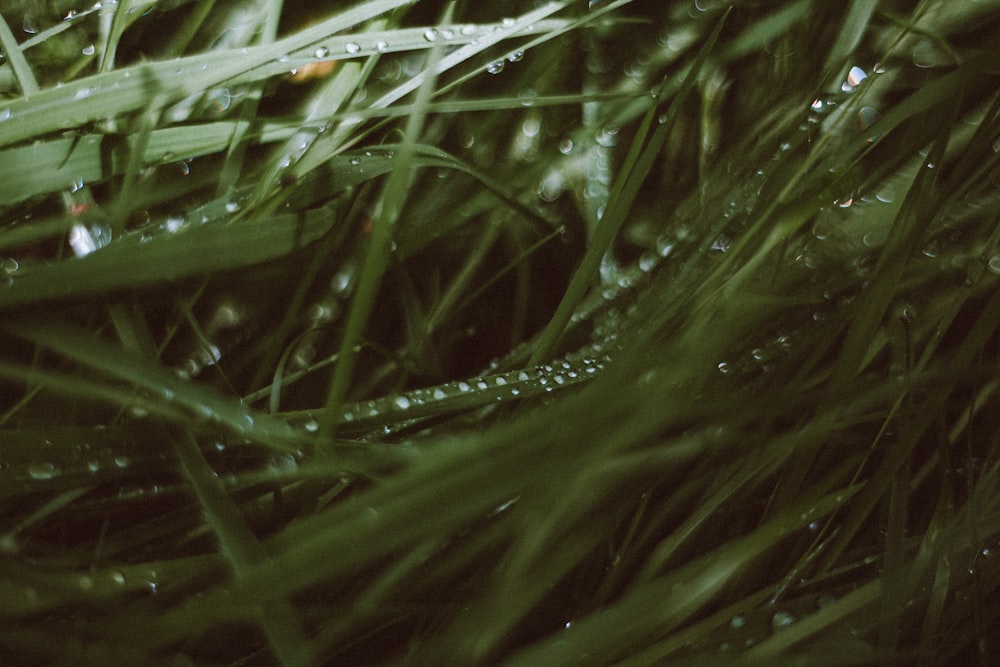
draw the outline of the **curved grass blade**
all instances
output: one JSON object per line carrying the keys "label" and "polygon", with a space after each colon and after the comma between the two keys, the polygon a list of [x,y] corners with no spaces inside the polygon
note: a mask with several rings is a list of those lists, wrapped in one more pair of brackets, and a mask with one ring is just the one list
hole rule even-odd
{"label": "curved grass blade", "polygon": [[5,19],[0,14],[0,47],[9,62],[23,94],[26,97],[34,95],[40,90],[33,73]]}
{"label": "curved grass blade", "polygon": [[242,438],[284,451],[293,445],[306,443],[309,439],[283,421],[269,416],[255,413],[237,399],[224,396],[207,387],[184,381],[172,371],[137,354],[109,343],[87,330],[43,320],[33,321],[4,322],[5,329],[31,342],[51,350],[96,372],[110,375],[147,391],[158,401],[181,408],[194,420],[221,426]]}
{"label": "curved grass blade", "polygon": [[589,288],[603,258],[608,251],[669,133],[719,37],[731,9],[725,12],[704,44],[656,130],[648,137],[658,109],[654,106],[650,107],[613,188],[607,209],[568,288],[555,313],[541,334],[530,361],[533,366],[551,355],[571,318]]}
{"label": "curved grass blade", "polygon": [[[357,357],[356,346],[366,326],[389,259],[389,250],[394,228],[400,216],[409,191],[411,180],[411,164],[426,115],[425,111],[437,78],[433,75],[423,78],[415,104],[419,110],[409,117],[404,133],[404,141],[379,201],[367,250],[356,290],[350,306],[337,360],[326,399],[326,408],[320,422],[320,436],[332,438],[337,424],[337,413],[345,397],[352,378]],[[430,71],[434,72],[443,52],[443,45],[439,43],[429,54]],[[449,23],[454,11],[454,2],[449,2],[445,9],[443,24]]]}
{"label": "curved grass blade", "polygon": [[288,67],[282,60],[291,53],[307,51],[318,41],[326,39],[344,53],[352,38],[329,36],[409,3],[413,0],[373,0],[351,8],[313,27],[272,43],[239,50],[208,53],[164,62],[148,63],[78,79],[61,86],[39,91],[28,99],[22,97],[0,105],[0,147],[38,136],[131,112],[146,106],[151,98],[158,97],[166,104],[240,78],[252,72],[251,81],[287,71]]}

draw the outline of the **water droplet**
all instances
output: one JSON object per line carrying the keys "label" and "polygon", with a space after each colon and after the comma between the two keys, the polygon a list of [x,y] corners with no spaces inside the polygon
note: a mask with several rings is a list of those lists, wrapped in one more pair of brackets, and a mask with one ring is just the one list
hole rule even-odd
{"label": "water droplet", "polygon": [[853,66],[849,71],[847,79],[847,82],[851,88],[857,87],[863,81],[867,78],[867,73],[859,67]]}
{"label": "water droplet", "polygon": [[666,237],[659,237],[656,242],[656,250],[658,255],[662,258],[668,257],[674,251],[674,245],[672,241]]}
{"label": "water droplet", "polygon": [[388,50],[389,45],[386,41],[380,40],[375,45],[376,50],[380,52],[384,52]]}
{"label": "water droplet", "polygon": [[409,408],[411,404],[410,400],[404,396],[399,396],[394,400],[394,404],[400,409],[405,410]]}
{"label": "water droplet", "polygon": [[320,59],[328,57],[330,52],[328,48],[324,46],[316,48],[313,54],[315,58],[319,58]]}
{"label": "water droplet", "polygon": [[354,42],[350,42],[345,45],[345,51],[349,54],[354,54],[358,53],[361,49],[360,45]]}
{"label": "water droplet", "polygon": [[28,468],[28,472],[31,478],[35,480],[48,480],[52,479],[60,474],[59,468],[54,464],[50,462],[32,462]]}
{"label": "water droplet", "polygon": [[432,28],[428,28],[428,29],[424,31],[423,36],[426,41],[430,42],[434,42],[437,38],[438,34],[436,30]]}
{"label": "water droplet", "polygon": [[877,192],[875,196],[878,201],[885,203],[892,203],[895,199],[895,187],[891,184],[886,184]]}
{"label": "water droplet", "polygon": [[234,201],[230,201],[225,204],[225,210],[229,213],[235,213],[239,208],[239,204]]}
{"label": "water droplet", "polygon": [[22,26],[22,30],[26,33],[32,34],[36,34],[38,30],[31,17],[26,14],[23,19]]}
{"label": "water droplet", "polygon": [[349,160],[350,164],[356,166],[361,164],[361,158],[357,157],[354,157]]}
{"label": "water droplet", "polygon": [[[879,120],[879,113],[874,107],[865,106],[858,110],[857,121],[859,128],[863,131],[869,128]],[[879,135],[877,134],[873,134],[867,137],[868,142],[873,142],[878,139]]]}
{"label": "water droplet", "polygon": [[84,55],[89,56],[94,55],[96,50],[94,44],[89,44],[83,48],[81,52]]}
{"label": "water droplet", "polygon": [[487,66],[486,71],[490,74],[494,75],[499,74],[504,71],[505,64],[505,60],[498,60],[492,62]]}
{"label": "water droplet", "polygon": [[507,28],[511,28],[515,26],[516,22],[513,18],[506,17],[501,20],[502,27]]}
{"label": "water droplet", "polygon": [[76,92],[74,96],[74,100],[79,100],[84,99],[88,97],[92,94],[92,90],[87,87],[83,87]]}
{"label": "water droplet", "polygon": [[119,571],[115,571],[111,573],[111,578],[112,582],[118,585],[124,585],[126,580],[123,572]]}
{"label": "water droplet", "polygon": [[524,50],[518,50],[511,53],[507,56],[507,60],[512,63],[518,62],[522,60],[524,56]]}
{"label": "water droplet", "polygon": [[991,272],[995,274],[1000,274],[1000,255],[993,255],[988,262],[988,267]]}
{"label": "water droplet", "polygon": [[788,626],[795,622],[796,618],[792,614],[785,612],[776,612],[772,618],[772,629],[778,630],[777,629]]}

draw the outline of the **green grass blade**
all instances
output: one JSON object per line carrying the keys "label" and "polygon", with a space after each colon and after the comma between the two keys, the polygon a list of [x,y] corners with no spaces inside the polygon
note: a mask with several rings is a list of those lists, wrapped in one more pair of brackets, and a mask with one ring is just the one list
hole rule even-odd
{"label": "green grass blade", "polygon": [[630,155],[630,162],[625,164],[612,190],[612,197],[584,257],[556,311],[540,337],[531,358],[531,364],[538,364],[554,350],[570,319],[592,282],[602,259],[608,251],[633,203],[638,192],[680,112],[722,30],[728,11],[718,23],[710,37],[706,40],[664,116],[652,136],[647,140],[646,134],[657,115],[656,106],[651,106],[644,121],[642,130],[635,140]]}

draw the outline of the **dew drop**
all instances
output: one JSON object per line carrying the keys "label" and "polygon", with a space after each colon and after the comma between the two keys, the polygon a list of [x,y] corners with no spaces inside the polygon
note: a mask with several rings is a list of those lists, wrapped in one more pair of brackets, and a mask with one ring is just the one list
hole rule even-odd
{"label": "dew drop", "polygon": [[229,213],[235,213],[239,208],[239,204],[234,201],[230,201],[225,204],[225,210]]}
{"label": "dew drop", "polygon": [[518,62],[522,60],[524,56],[524,50],[518,50],[511,53],[507,56],[507,60],[512,63]]}
{"label": "dew drop", "polygon": [[50,462],[32,462],[28,468],[28,472],[31,478],[35,480],[48,480],[52,479],[60,474],[58,467],[54,464]]}
{"label": "dew drop", "polygon": [[772,627],[774,630],[785,627],[794,623],[796,619],[792,614],[785,612],[776,612],[772,618]]}
{"label": "dew drop", "polygon": [[394,400],[394,404],[400,409],[404,410],[409,408],[411,404],[410,400],[404,396],[399,396]]}
{"label": "dew drop", "polygon": [[358,53],[361,49],[360,45],[354,42],[350,42],[345,45],[345,51],[349,54],[354,54]]}
{"label": "dew drop", "polygon": [[487,66],[486,71],[490,74],[494,75],[499,74],[504,70],[505,65],[505,61],[501,60],[497,60],[492,62]]}
{"label": "dew drop", "polygon": [[847,83],[853,88],[861,84],[867,77],[867,73],[861,68],[853,65],[850,70],[847,79]]}
{"label": "dew drop", "polygon": [[380,52],[384,52],[388,50],[389,44],[385,41],[379,40],[375,46],[376,50]]}
{"label": "dew drop", "polygon": [[90,56],[94,54],[96,50],[94,44],[89,44],[81,50],[82,55]]}
{"label": "dew drop", "polygon": [[655,254],[647,252],[642,254],[638,263],[640,270],[646,273],[650,272],[656,266],[658,259]]}
{"label": "dew drop", "polygon": [[428,28],[428,29],[424,31],[423,36],[426,41],[431,42],[436,41],[438,34],[436,30],[432,28]]}
{"label": "dew drop", "polygon": [[674,251],[674,245],[667,237],[659,237],[656,242],[656,250],[658,255],[662,258],[668,257]]}
{"label": "dew drop", "polygon": [[316,48],[313,54],[315,58],[324,58],[328,57],[330,52],[328,48],[323,46]]}

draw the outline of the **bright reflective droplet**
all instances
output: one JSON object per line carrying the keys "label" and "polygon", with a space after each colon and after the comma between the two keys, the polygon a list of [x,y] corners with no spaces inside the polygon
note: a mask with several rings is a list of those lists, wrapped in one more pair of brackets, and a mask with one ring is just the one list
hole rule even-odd
{"label": "bright reflective droplet", "polygon": [[385,41],[379,40],[375,46],[376,50],[380,52],[384,52],[388,50],[389,44]]}
{"label": "bright reflective droplet", "polygon": [[507,60],[512,63],[518,62],[522,60],[524,56],[524,50],[518,50],[511,53],[507,56]]}
{"label": "bright reflective droplet", "polygon": [[795,622],[795,618],[792,614],[785,612],[776,612],[772,618],[772,627],[774,630],[790,625]]}
{"label": "bright reflective droplet", "polygon": [[89,56],[94,54],[96,50],[94,44],[89,44],[83,48],[81,52],[84,55]]}
{"label": "bright reflective droplet", "polygon": [[432,28],[428,28],[430,29],[425,30],[423,34],[424,39],[429,42],[434,42],[437,38],[438,34],[436,30]]}
{"label": "bright reflective droplet", "polygon": [[28,472],[31,478],[35,480],[49,480],[59,475],[60,472],[57,466],[49,462],[35,462],[29,465]]}
{"label": "bright reflective droplet", "polygon": [[867,73],[859,67],[853,66],[848,73],[847,82],[852,88],[857,86],[867,78]]}
{"label": "bright reflective droplet", "polygon": [[329,56],[330,50],[326,47],[318,47],[314,52],[314,57],[319,58],[325,58]]}
{"label": "bright reflective droplet", "polygon": [[494,75],[499,74],[504,70],[505,65],[505,61],[501,60],[497,60],[489,64],[486,69],[487,72]]}
{"label": "bright reflective droplet", "polygon": [[400,409],[404,410],[410,407],[411,404],[409,399],[404,396],[399,396],[394,400],[394,404]]}
{"label": "bright reflective droplet", "polygon": [[354,42],[350,42],[345,45],[345,51],[349,54],[354,54],[358,53],[361,49],[360,45]]}

